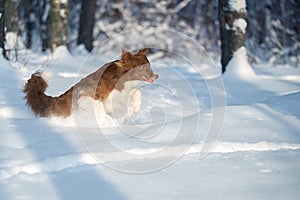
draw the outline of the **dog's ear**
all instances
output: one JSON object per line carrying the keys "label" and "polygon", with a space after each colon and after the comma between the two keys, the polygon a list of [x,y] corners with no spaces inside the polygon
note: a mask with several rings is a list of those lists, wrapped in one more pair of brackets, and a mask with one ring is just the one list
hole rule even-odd
{"label": "dog's ear", "polygon": [[141,55],[146,56],[148,52],[148,48],[145,48],[139,51],[138,52],[136,55]]}
{"label": "dog's ear", "polygon": [[121,60],[124,61],[125,63],[134,55],[132,53],[123,48],[122,47],[122,51]]}

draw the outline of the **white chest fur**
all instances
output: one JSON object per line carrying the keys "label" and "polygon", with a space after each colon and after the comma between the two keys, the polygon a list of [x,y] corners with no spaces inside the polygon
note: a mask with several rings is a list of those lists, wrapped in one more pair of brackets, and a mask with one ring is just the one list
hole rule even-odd
{"label": "white chest fur", "polygon": [[108,98],[104,101],[103,102],[104,108],[106,112],[107,113],[111,115],[115,118],[123,117],[124,116],[129,115],[140,110],[141,102],[141,91],[137,89],[139,88],[137,86],[142,82],[140,81],[129,81],[125,83],[124,88],[121,92],[115,89],[111,92]]}

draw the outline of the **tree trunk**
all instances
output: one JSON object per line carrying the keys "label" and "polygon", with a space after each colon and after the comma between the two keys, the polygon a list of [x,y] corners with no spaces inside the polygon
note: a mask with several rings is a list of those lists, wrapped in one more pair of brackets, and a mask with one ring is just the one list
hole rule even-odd
{"label": "tree trunk", "polygon": [[68,28],[69,24],[68,21],[69,11],[68,0],[50,0],[50,6],[51,4],[49,19],[49,25],[50,45],[51,49],[53,52],[55,48],[61,45],[67,45],[69,37]]}
{"label": "tree trunk", "polygon": [[81,10],[80,19],[80,23],[78,41],[78,45],[83,44],[84,44],[85,47],[89,52],[92,51],[93,47],[93,39],[94,19],[96,3],[96,1],[94,0],[86,1],[88,0],[82,0]]}
{"label": "tree trunk", "polygon": [[4,13],[5,0],[0,0],[0,48],[2,49],[2,53],[5,58],[5,54],[6,56],[4,45],[5,47],[5,24],[4,26],[5,20],[5,11]]}
{"label": "tree trunk", "polygon": [[30,48],[32,43],[32,35],[34,24],[34,22],[32,20],[32,16],[34,13],[33,7],[32,3],[33,4],[32,0],[25,0],[23,1],[24,17],[24,21],[26,34],[25,43],[26,48]]}
{"label": "tree trunk", "polygon": [[[18,51],[21,46],[22,48],[22,44],[20,42],[19,37],[21,34],[21,30],[20,25],[21,27],[20,19],[20,15],[19,17],[20,11],[19,3],[18,1],[10,0],[6,0],[5,3],[5,28],[6,36],[5,47],[4,47],[6,52],[5,53],[7,59],[11,60],[13,59],[18,60]],[[8,37],[8,33],[10,33],[10,37]]]}
{"label": "tree trunk", "polygon": [[42,45],[42,50],[43,52],[49,49],[50,44],[50,35],[48,25],[48,21],[50,9],[50,0],[42,0],[38,1],[38,16],[40,24],[40,30],[39,28],[40,33],[40,37]]}
{"label": "tree trunk", "polygon": [[247,24],[245,20],[246,10],[246,4],[245,0],[234,1],[226,0],[219,0],[219,16],[220,28],[221,50],[221,55],[222,73],[224,73],[229,62],[233,56],[234,52],[238,50],[240,47],[245,46],[245,32]]}
{"label": "tree trunk", "polygon": [[19,7],[19,3],[18,1],[10,0],[6,0],[5,3],[5,24],[6,32],[12,32],[18,34],[20,28],[19,25]]}

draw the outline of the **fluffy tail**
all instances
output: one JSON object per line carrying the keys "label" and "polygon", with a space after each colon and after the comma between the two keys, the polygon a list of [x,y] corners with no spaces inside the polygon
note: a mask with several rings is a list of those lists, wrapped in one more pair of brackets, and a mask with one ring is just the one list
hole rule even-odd
{"label": "fluffy tail", "polygon": [[66,92],[58,97],[53,97],[49,96],[44,93],[46,89],[48,86],[47,82],[43,79],[42,74],[38,72],[33,74],[24,87],[23,91],[26,95],[25,98],[27,102],[27,104],[35,114],[42,117],[59,116],[66,117],[70,115],[71,114],[72,102],[72,92],[73,88],[71,88]]}

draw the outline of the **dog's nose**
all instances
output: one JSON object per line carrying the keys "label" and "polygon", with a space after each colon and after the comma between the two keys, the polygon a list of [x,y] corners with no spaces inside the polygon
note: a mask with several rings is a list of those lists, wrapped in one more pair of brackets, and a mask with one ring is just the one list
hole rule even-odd
{"label": "dog's nose", "polygon": [[159,75],[155,73],[154,72],[153,79],[154,80],[158,79]]}

